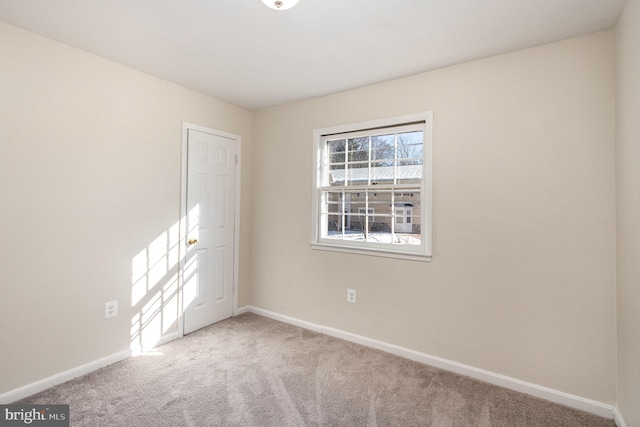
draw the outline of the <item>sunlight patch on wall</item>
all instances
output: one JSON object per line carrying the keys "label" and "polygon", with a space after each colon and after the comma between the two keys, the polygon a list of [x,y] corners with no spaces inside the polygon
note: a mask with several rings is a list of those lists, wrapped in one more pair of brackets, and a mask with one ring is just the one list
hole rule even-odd
{"label": "sunlight patch on wall", "polygon": [[178,301],[180,248],[180,221],[161,233],[153,240],[132,259],[131,304],[135,311],[131,321],[130,342],[132,351],[137,354],[158,344],[165,334],[177,330],[179,307]]}

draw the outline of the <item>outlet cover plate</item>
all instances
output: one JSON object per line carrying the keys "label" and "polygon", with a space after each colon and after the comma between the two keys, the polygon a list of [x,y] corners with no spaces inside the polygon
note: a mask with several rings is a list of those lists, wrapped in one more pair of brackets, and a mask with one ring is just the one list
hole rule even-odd
{"label": "outlet cover plate", "polygon": [[114,301],[106,302],[105,305],[105,318],[108,318],[117,316],[118,312],[118,302],[119,301],[115,300]]}
{"label": "outlet cover plate", "polygon": [[347,302],[352,303],[356,303],[356,290],[354,289],[347,289]]}

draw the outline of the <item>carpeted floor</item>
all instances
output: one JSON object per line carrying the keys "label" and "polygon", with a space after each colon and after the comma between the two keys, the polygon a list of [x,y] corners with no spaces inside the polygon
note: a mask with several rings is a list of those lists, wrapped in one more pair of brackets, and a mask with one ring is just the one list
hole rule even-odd
{"label": "carpeted floor", "polygon": [[183,338],[157,348],[155,354],[134,357],[55,387],[21,401],[32,404],[70,404],[71,426],[147,426],[151,427],[212,426],[485,426],[523,427],[544,426],[615,426],[614,422],[378,351],[251,314],[244,314],[197,331]]}

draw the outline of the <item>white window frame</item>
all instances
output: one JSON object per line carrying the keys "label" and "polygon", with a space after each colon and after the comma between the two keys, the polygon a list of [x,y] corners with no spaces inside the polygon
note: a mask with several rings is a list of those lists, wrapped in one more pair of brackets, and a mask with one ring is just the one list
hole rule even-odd
{"label": "white window frame", "polygon": [[[432,146],[433,112],[425,112],[416,114],[324,128],[314,129],[313,136],[312,225],[312,240],[311,245],[313,249],[368,255],[423,261],[430,261],[432,256]],[[382,247],[373,243],[322,238],[320,207],[323,187],[322,162],[324,151],[323,140],[327,135],[344,134],[366,130],[372,130],[380,128],[388,128],[419,123],[423,131],[423,179],[420,199],[421,245],[386,245]]]}

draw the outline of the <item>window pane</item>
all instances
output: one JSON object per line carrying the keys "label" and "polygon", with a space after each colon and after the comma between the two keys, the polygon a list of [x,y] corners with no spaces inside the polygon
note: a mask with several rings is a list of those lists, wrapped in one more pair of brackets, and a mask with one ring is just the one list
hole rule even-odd
{"label": "window pane", "polygon": [[327,148],[328,170],[326,168],[324,179],[325,185],[342,186],[345,182],[345,172],[346,150],[346,140],[342,139],[338,140],[327,141],[326,148]]}
{"label": "window pane", "polygon": [[353,214],[349,215],[349,217],[347,222],[348,226],[348,230],[354,231],[358,231],[363,232],[366,226],[366,215],[358,213]]}
{"label": "window pane", "polygon": [[[345,194],[347,194],[347,200],[349,200],[350,201],[352,206],[359,207],[364,207],[366,199],[366,190],[362,189],[364,190],[356,191],[349,191]],[[352,209],[352,211],[357,211],[357,209]]]}
{"label": "window pane", "polygon": [[351,163],[348,165],[347,176],[347,185],[367,185],[369,178],[369,163]]}
{"label": "window pane", "polygon": [[411,165],[421,165],[423,164],[423,160],[419,158],[413,158],[409,159],[401,159],[397,160],[396,164],[400,166]]}
{"label": "window pane", "polygon": [[[396,209],[395,212],[395,216],[396,214],[395,220],[396,224],[403,224],[404,222],[403,214],[403,210]],[[397,228],[396,229],[397,231]]]}
{"label": "window pane", "polygon": [[328,177],[327,181],[329,185],[336,186],[341,186],[345,185],[345,168],[343,163],[339,165],[330,165],[328,173]]}
{"label": "window pane", "polygon": [[396,166],[396,183],[401,184],[416,184],[422,182],[423,174],[423,167],[421,164],[415,165],[411,164],[407,165],[400,164]]}
{"label": "window pane", "polygon": [[423,144],[423,131],[413,131],[409,132],[397,133],[398,145],[403,144]]}
{"label": "window pane", "polygon": [[365,204],[364,199],[363,201],[353,202],[351,204],[349,212],[352,213],[360,214],[364,214],[365,212]]}
{"label": "window pane", "polygon": [[375,209],[376,214],[385,214],[389,215],[391,212],[391,191],[382,191],[368,190],[369,204],[369,208]]}
{"label": "window pane", "polygon": [[420,204],[420,191],[417,189],[405,189],[401,190],[396,190],[394,193],[394,201],[396,204],[396,206],[400,206],[411,207],[416,206]]}
{"label": "window pane", "polygon": [[372,166],[371,171],[371,184],[394,184],[394,166]]}
{"label": "window pane", "polygon": [[394,237],[394,244],[403,245],[421,245],[421,224],[420,217],[415,215],[410,215],[412,216],[405,217],[405,221],[400,228],[405,227],[401,230],[396,230]]}
{"label": "window pane", "polygon": [[416,159],[421,160],[422,158],[423,147],[422,144],[418,145],[402,145],[398,144],[397,157],[399,159]]}
{"label": "window pane", "polygon": [[387,243],[391,243],[391,223],[392,219],[391,214],[392,213],[391,206],[392,200],[391,191],[373,191],[369,190],[369,202],[368,207],[375,213],[370,220],[369,229],[370,235],[368,240],[378,242],[387,241]]}
{"label": "window pane", "polygon": [[348,158],[349,162],[369,161],[369,137],[363,137],[361,138],[352,138],[348,140],[349,154]]}
{"label": "window pane", "polygon": [[329,202],[327,206],[327,213],[331,214],[332,213],[337,214],[342,213],[341,210],[342,210],[341,203],[339,203]]}
{"label": "window pane", "polygon": [[326,197],[328,202],[341,202],[342,198],[342,192],[340,191],[327,191],[329,192],[325,192]]}
{"label": "window pane", "polygon": [[[415,220],[419,219],[420,211],[420,191],[416,189],[406,189],[404,190],[398,190],[394,191],[394,198],[395,226],[394,231],[398,234],[408,234],[406,235],[420,234],[419,221],[416,225]],[[408,244],[420,244],[414,240],[404,242]],[[394,243],[403,243],[397,239]]]}
{"label": "window pane", "polygon": [[352,230],[358,230],[362,231],[364,228],[365,219],[364,216],[358,216],[364,208],[365,210],[366,202],[366,193],[364,190],[360,192],[351,192],[347,193],[349,202],[348,206],[345,207],[345,211],[351,214],[350,219],[349,228]]}
{"label": "window pane", "polygon": [[330,163],[336,163],[345,162],[346,141],[344,139],[340,140],[328,141],[327,145],[329,160]]}
{"label": "window pane", "polygon": [[342,192],[325,192],[324,195],[326,202],[326,206],[322,213],[342,213]]}
{"label": "window pane", "polygon": [[394,161],[393,157],[387,159],[383,158],[381,154],[376,151],[378,150],[374,150],[373,152],[372,150],[372,159],[373,159],[371,163],[372,167],[391,167],[394,165]]}
{"label": "window pane", "polygon": [[407,159],[411,158],[418,159],[423,159],[423,150],[422,131],[403,133],[397,135],[397,145],[396,158],[401,159]]}
{"label": "window pane", "polygon": [[384,243],[388,244],[392,242],[392,235],[390,231],[380,230],[382,231],[372,230],[367,237],[367,242],[376,243]]}
{"label": "window pane", "polygon": [[349,215],[345,215],[345,223],[347,226],[344,233],[344,240],[357,241],[361,241],[365,239],[365,233],[364,226],[365,218],[360,216],[357,214],[353,214]]}
{"label": "window pane", "polygon": [[[394,136],[392,133],[387,135],[376,135],[371,137],[371,149],[388,149],[393,152],[394,142]],[[393,153],[391,154],[393,157]]]}
{"label": "window pane", "polygon": [[[371,160],[392,160],[394,157],[394,135],[381,135],[379,136],[372,136],[371,141],[371,145],[372,153]],[[385,162],[381,162],[377,165],[381,166],[385,165]],[[388,166],[392,165],[392,162],[386,162]]]}
{"label": "window pane", "polygon": [[342,237],[342,227],[343,215],[328,215],[326,225],[327,228],[324,233],[328,238],[341,239]]}
{"label": "window pane", "polygon": [[358,214],[364,215],[366,214],[370,216],[374,214],[374,209],[372,208],[367,209],[363,207],[359,207],[361,208],[358,208]]}

